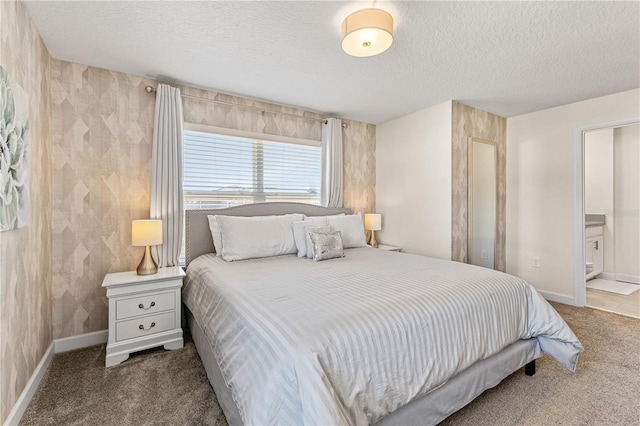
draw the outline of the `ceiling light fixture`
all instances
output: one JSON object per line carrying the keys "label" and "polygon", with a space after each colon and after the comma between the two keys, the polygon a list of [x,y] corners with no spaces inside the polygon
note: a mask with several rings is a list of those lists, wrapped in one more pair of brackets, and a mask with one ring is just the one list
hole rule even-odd
{"label": "ceiling light fixture", "polygon": [[346,17],[342,23],[342,48],[347,54],[358,57],[367,57],[379,54],[387,50],[391,45],[393,41],[393,17],[387,12],[381,9],[370,8],[357,11]]}

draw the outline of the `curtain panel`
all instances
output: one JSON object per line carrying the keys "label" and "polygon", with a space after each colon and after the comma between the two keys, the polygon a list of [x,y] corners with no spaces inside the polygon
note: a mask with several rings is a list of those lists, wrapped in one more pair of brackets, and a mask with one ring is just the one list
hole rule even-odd
{"label": "curtain panel", "polygon": [[321,190],[321,205],[326,207],[337,208],[342,207],[343,199],[343,171],[342,128],[342,120],[335,118],[330,118],[322,125],[322,167]]}
{"label": "curtain panel", "polygon": [[152,247],[152,254],[159,267],[178,266],[181,248],[183,215],[183,114],[181,94],[179,89],[160,83],[157,88],[153,137],[151,173],[150,219],[162,219],[163,231],[163,244]]}

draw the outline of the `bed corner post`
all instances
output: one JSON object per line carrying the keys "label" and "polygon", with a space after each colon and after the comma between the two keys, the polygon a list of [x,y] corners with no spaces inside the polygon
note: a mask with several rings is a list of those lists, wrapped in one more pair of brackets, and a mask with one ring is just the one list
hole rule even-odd
{"label": "bed corner post", "polygon": [[535,358],[534,360],[530,362],[525,365],[525,374],[528,376],[532,376],[535,374],[536,370],[536,364]]}

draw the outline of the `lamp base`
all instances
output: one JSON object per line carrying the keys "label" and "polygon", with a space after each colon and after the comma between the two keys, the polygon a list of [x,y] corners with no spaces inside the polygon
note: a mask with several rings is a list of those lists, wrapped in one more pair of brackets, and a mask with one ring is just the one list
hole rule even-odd
{"label": "lamp base", "polygon": [[137,268],[137,275],[149,275],[156,274],[158,270],[157,265],[150,253],[150,246],[146,246],[143,258]]}
{"label": "lamp base", "polygon": [[370,245],[375,248],[378,248],[378,243],[376,240],[375,235],[375,231],[373,230],[371,230],[371,234],[369,244]]}

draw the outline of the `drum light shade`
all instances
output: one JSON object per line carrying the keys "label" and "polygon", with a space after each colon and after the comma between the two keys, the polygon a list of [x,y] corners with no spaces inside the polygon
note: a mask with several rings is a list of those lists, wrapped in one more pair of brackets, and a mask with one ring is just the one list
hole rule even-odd
{"label": "drum light shade", "polygon": [[132,223],[132,246],[149,246],[162,244],[163,240],[162,231],[162,220],[134,220]]}
{"label": "drum light shade", "polygon": [[381,214],[365,214],[365,229],[368,230],[374,230],[376,231],[381,230]]}
{"label": "drum light shade", "polygon": [[369,8],[356,11],[345,18],[342,24],[342,48],[347,54],[358,57],[367,57],[379,54],[387,50],[391,45],[393,41],[393,17],[387,12],[381,9]]}

